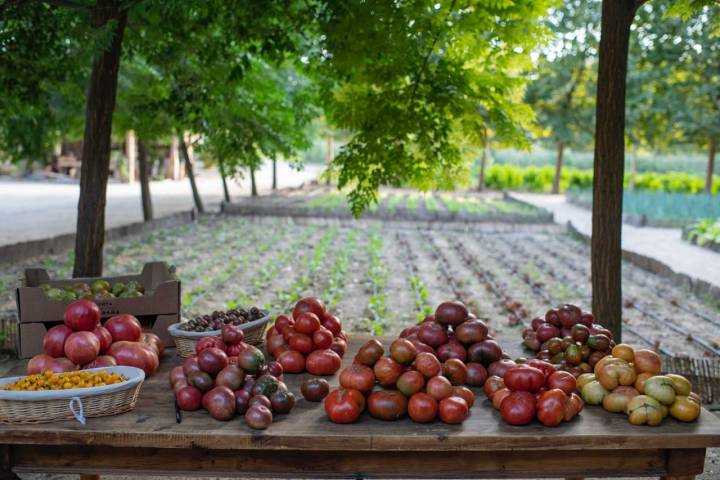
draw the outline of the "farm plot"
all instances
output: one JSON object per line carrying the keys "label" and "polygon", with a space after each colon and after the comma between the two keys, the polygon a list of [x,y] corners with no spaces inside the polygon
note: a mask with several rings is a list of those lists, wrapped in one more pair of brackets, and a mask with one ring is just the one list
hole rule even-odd
{"label": "farm plot", "polygon": [[[552,221],[551,214],[541,209],[509,199],[504,198],[496,193],[480,194],[473,192],[418,193],[414,191],[398,189],[387,189],[380,192],[377,204],[373,204],[362,217],[368,219],[381,219],[431,221],[477,222],[500,221],[519,223],[538,223]],[[298,189],[289,189],[270,196],[237,199],[235,203],[223,205],[224,212],[232,213],[302,217],[348,218],[352,216],[345,194],[327,187],[314,187],[306,191],[306,195],[297,195]]]}
{"label": "farm plot", "polygon": [[[486,320],[497,339],[512,351],[519,352],[523,327],[536,315],[542,315],[550,307],[569,302],[590,308],[589,247],[570,238],[560,227],[485,223],[469,228],[440,224],[398,223],[369,220],[345,221],[338,219],[292,219],[285,217],[218,216],[203,216],[199,222],[109,243],[106,252],[106,270],[110,275],[138,271],[146,260],[163,260],[175,266],[183,285],[181,302],[184,316],[188,317],[239,306],[261,306],[276,314],[286,311],[301,295],[320,295],[351,332],[393,334],[428,315],[440,301],[462,299],[477,316]],[[720,355],[720,316],[717,310],[666,280],[626,263],[623,268],[625,297],[624,334],[627,342],[656,349],[668,355],[701,357]],[[72,257],[65,254],[13,265],[3,265],[1,277],[0,317],[6,348],[13,343],[15,310],[13,290],[24,267],[40,264],[49,269],[52,276],[65,277],[71,274]],[[416,197],[427,206],[427,197]]]}

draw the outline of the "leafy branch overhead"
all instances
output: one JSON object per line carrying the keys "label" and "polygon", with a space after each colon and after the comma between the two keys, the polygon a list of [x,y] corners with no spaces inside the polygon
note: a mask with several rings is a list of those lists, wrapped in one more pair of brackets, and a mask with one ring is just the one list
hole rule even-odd
{"label": "leafy branch overhead", "polygon": [[530,65],[530,51],[543,33],[541,19],[548,5],[545,1],[480,1],[456,3],[451,1],[389,2],[379,0],[330,2],[320,27],[325,39],[310,61],[316,72],[321,72],[331,80],[325,82],[324,104],[331,122],[354,133],[335,160],[335,167],[340,170],[340,187],[351,186],[350,200],[354,213],[358,214],[376,199],[377,188],[383,184],[397,185],[409,183],[425,188],[452,187],[459,178],[467,177],[470,162],[481,143],[480,130],[488,124],[500,136],[520,145],[526,144],[522,125],[533,114],[521,102],[525,71]]}

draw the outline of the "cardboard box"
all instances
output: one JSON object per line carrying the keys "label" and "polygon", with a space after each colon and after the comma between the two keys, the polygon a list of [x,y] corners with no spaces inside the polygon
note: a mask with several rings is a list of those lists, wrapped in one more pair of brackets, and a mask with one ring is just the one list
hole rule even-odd
{"label": "cardboard box", "polygon": [[54,325],[62,323],[65,309],[71,302],[51,300],[39,286],[44,283],[53,286],[65,286],[83,282],[90,284],[96,279],[104,279],[110,283],[134,280],[142,284],[145,289],[145,295],[131,298],[115,298],[103,299],[96,302],[101,312],[102,321],[110,317],[121,313],[134,315],[140,320],[144,329],[152,332],[159,336],[166,346],[174,346],[173,341],[167,330],[168,325],[180,321],[180,297],[181,285],[173,270],[163,262],[154,262],[145,264],[140,274],[114,277],[80,278],[51,280],[46,270],[38,268],[26,269],[22,285],[16,289],[19,324],[19,357],[28,358],[42,352],[42,343],[45,332]]}

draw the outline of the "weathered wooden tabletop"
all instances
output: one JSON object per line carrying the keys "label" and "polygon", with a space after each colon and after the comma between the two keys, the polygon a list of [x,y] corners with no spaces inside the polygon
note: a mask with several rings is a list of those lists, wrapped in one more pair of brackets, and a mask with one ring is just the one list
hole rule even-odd
{"label": "weathered wooden tabletop", "polygon": [[[356,424],[336,425],[326,419],[321,403],[308,402],[301,397],[299,385],[308,375],[285,375],[285,381],[299,400],[290,415],[276,415],[273,424],[265,431],[250,430],[241,418],[226,422],[216,421],[203,411],[183,412],[181,424],[176,423],[173,393],[167,381],[169,370],[180,362],[171,351],[163,358],[159,371],[144,383],[135,410],[122,415],[88,419],[86,426],[72,421],[35,425],[0,425],[0,444],[4,450],[4,461],[19,471],[59,471],[76,473],[129,471],[195,472],[202,467],[218,473],[239,472],[258,474],[310,475],[427,476],[514,476],[669,475],[693,475],[701,472],[706,447],[720,446],[720,420],[705,410],[697,422],[686,424],[667,418],[659,427],[631,426],[624,415],[609,413],[598,407],[586,407],[577,418],[556,428],[548,428],[536,423],[521,428],[505,424],[480,391],[470,416],[462,425],[447,425],[437,421],[428,425],[414,423],[407,418],[396,422],[378,421],[365,413]],[[352,339],[343,364],[349,364],[358,348],[367,338],[357,337]],[[331,385],[338,383],[336,375],[330,379]]]}

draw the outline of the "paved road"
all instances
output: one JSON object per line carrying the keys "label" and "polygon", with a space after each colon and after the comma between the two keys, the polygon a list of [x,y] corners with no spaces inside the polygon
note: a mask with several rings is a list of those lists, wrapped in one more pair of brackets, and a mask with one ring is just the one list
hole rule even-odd
{"label": "paved road", "polygon": [[[55,181],[25,181],[0,177],[0,197],[3,211],[0,217],[0,246],[30,240],[46,238],[75,231],[79,187],[77,183],[63,183]],[[120,226],[142,220],[139,183],[130,184],[112,183],[108,187],[106,222],[107,227]],[[150,183],[155,218],[179,211],[186,211],[194,207],[189,181],[185,179],[180,181],[159,181]],[[206,210],[217,210],[222,197],[222,184],[216,170],[197,172],[198,187]],[[318,176],[322,169],[321,165],[307,165],[303,171],[290,170],[288,164],[278,162],[279,187],[297,186]],[[256,175],[260,193],[271,191],[271,168],[269,164]],[[250,183],[249,178],[239,182],[230,181],[230,196],[250,195]]]}
{"label": "paved road", "polygon": [[[678,273],[682,273],[694,278],[698,278],[720,287],[720,254],[685,242],[681,237],[681,230],[670,228],[638,227],[624,224],[622,232],[622,247],[627,250],[651,257],[665,264]],[[520,193],[514,195],[523,200],[553,212],[557,223],[564,224],[571,222],[577,230],[584,234],[590,235],[592,228],[592,216],[589,210],[571,204],[566,201],[564,195],[556,195]]]}

